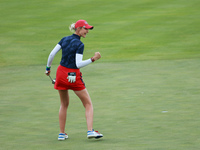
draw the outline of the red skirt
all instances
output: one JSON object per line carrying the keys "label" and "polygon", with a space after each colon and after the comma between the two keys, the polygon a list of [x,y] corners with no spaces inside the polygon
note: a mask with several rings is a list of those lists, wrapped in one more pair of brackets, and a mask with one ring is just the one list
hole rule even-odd
{"label": "red skirt", "polygon": [[[67,68],[63,66],[59,65],[57,69],[56,77],[56,81],[54,87],[55,89],[60,90],[67,90],[71,89],[69,90],[79,91],[85,89],[85,84],[82,79],[82,72],[81,74],[80,69],[75,69]],[[76,82],[73,83],[69,82],[68,81],[67,76],[68,78],[68,73],[70,73],[71,72],[75,72],[76,74]]]}

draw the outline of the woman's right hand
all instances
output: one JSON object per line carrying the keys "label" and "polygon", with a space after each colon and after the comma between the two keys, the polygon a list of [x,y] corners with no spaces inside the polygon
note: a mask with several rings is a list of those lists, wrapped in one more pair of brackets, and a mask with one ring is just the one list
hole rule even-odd
{"label": "woman's right hand", "polygon": [[52,67],[46,67],[45,75],[46,74],[48,77],[50,74],[50,68]]}
{"label": "woman's right hand", "polygon": [[93,57],[95,61],[101,58],[101,56],[100,52],[95,52],[95,55]]}
{"label": "woman's right hand", "polygon": [[48,72],[46,69],[45,73],[48,77],[50,74],[50,69]]}

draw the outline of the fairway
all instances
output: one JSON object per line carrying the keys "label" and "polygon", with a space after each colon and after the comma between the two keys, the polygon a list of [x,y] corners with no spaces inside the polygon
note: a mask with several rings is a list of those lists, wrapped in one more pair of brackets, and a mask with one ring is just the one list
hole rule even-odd
{"label": "fairway", "polygon": [[[199,127],[200,121],[199,102],[200,92],[200,40],[200,12],[199,8],[200,2],[196,0],[189,1],[181,0],[166,1],[152,0],[127,0],[123,1],[115,0],[108,1],[104,0],[96,1],[88,0],[84,1],[70,0],[51,1],[43,0],[28,1],[22,0],[0,0],[0,14],[1,18],[0,29],[0,134],[0,150],[36,150],[59,150],[63,149],[72,150],[103,150],[196,150],[200,148],[200,131]],[[105,136],[100,140],[88,140],[86,136],[87,131],[84,110],[80,100],[70,90],[70,101],[67,119],[66,131],[70,138],[62,142],[57,140],[59,130],[58,113],[60,103],[58,93],[53,87],[49,78],[44,74],[49,53],[62,37],[72,34],[68,29],[69,25],[79,19],[86,19],[90,25],[94,25],[94,30],[90,31],[85,39],[81,39],[85,45],[84,59],[88,59],[98,50],[103,57],[98,61],[81,69],[84,81],[92,99],[94,107],[94,128]],[[61,53],[60,51],[54,59],[50,75],[54,78],[60,61]]]}

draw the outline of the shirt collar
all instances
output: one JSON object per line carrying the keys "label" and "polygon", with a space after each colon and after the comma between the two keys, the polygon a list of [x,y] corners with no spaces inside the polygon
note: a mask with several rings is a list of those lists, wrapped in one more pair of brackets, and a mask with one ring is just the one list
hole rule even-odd
{"label": "shirt collar", "polygon": [[73,34],[74,37],[80,40],[80,36],[76,35],[78,34]]}

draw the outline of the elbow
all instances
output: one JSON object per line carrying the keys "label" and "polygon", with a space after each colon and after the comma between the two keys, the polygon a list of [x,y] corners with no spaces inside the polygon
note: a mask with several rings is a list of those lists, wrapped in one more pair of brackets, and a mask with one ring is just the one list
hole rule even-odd
{"label": "elbow", "polygon": [[80,63],[76,63],[76,67],[79,68],[81,68],[81,64]]}

